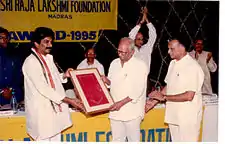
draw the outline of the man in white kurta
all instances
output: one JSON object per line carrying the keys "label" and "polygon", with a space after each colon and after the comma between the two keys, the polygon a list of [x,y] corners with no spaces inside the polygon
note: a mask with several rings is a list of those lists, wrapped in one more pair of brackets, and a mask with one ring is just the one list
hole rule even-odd
{"label": "man in white kurta", "polygon": [[203,85],[202,89],[202,93],[210,95],[213,93],[211,83],[211,79],[210,72],[215,72],[217,69],[217,65],[213,59],[212,54],[211,52],[205,51],[203,49],[203,40],[196,40],[195,45],[195,49],[193,50],[189,53],[193,58],[197,60],[197,61],[200,65],[203,71],[205,76]]}
{"label": "man in white kurta", "polygon": [[120,42],[118,50],[118,54],[120,58],[114,59],[110,65],[108,76],[108,82],[109,83],[105,82],[110,85],[110,92],[113,99],[115,103],[112,107],[109,115],[112,133],[113,141],[117,141],[124,142],[126,139],[130,142],[135,142],[140,141],[140,124],[144,116],[144,109],[146,98],[146,83],[148,72],[147,66],[139,59],[133,56],[134,50],[134,43],[131,39],[127,38],[123,38]]}
{"label": "man in white kurta", "polygon": [[85,54],[85,58],[77,67],[77,69],[81,69],[92,68],[97,68],[100,74],[101,75],[105,75],[104,70],[104,68],[102,64],[96,59],[94,58],[96,58],[96,54],[94,48],[90,48],[90,50],[89,48]]}
{"label": "man in white kurta", "polygon": [[[134,57],[138,58],[144,61],[148,68],[149,73],[150,72],[151,56],[153,49],[154,44],[156,40],[157,35],[156,32],[154,25],[148,20],[147,16],[147,12],[148,12],[146,8],[145,7],[145,12],[143,13],[143,17],[139,24],[137,25],[130,31],[129,36],[129,37],[135,41],[135,50]],[[141,25],[145,22],[147,23],[148,31],[149,29],[148,34],[149,38],[146,44],[143,45],[144,41],[144,39],[143,34],[139,32]]]}
{"label": "man in white kurta", "polygon": [[177,40],[170,41],[168,46],[169,48],[169,53],[172,59],[173,59],[170,63],[167,74],[165,79],[166,85],[160,94],[160,92],[155,91],[150,94],[151,98],[157,98],[162,97],[161,101],[167,100],[166,101],[165,122],[169,124],[169,127],[173,143],[174,142],[197,142],[199,134],[200,129],[200,125],[202,117],[202,98],[201,89],[204,79],[204,74],[201,68],[197,62],[190,56],[187,53],[184,46]]}
{"label": "man in white kurta", "polygon": [[[145,7],[143,11],[143,13],[142,20],[130,31],[129,36],[129,37],[135,41],[135,50],[134,57],[135,57],[143,61],[146,65],[148,69],[148,73],[150,73],[151,57],[151,56],[153,49],[154,44],[156,40],[157,34],[156,35],[156,30],[153,24],[149,21],[147,17],[148,11],[146,7]],[[144,38],[142,33],[140,32],[139,31],[141,27],[141,25],[145,23],[145,22],[147,23],[148,31],[148,36],[149,36],[148,40],[146,44],[144,44]],[[147,86],[146,91],[149,92],[151,91],[151,85],[148,77],[146,81],[147,82]]]}
{"label": "man in white kurta", "polygon": [[[41,27],[36,29],[33,35],[33,43],[35,48],[32,48],[32,54],[25,59],[22,69],[24,75],[25,97],[25,102],[26,122],[27,132],[34,140],[61,141],[61,132],[72,125],[70,114],[67,103],[72,104],[70,105],[75,106],[73,99],[67,98],[61,82],[67,82],[62,78],[68,77],[69,70],[64,74],[60,74],[57,69],[53,61],[53,57],[49,53],[52,46],[52,42],[54,38],[54,32],[48,28]],[[54,82],[54,88],[50,85]]]}
{"label": "man in white kurta", "polygon": [[[52,73],[53,80],[56,86],[54,91],[45,81],[41,66],[35,56],[31,55],[25,60],[23,67],[23,71],[25,79],[25,106],[27,121],[27,131],[30,136],[36,140],[39,139],[44,139],[55,135],[59,133],[63,130],[71,126],[72,124],[68,107],[68,104],[62,103],[62,99],[66,96],[64,89],[62,85],[62,77],[59,73],[53,62],[53,59],[51,55],[44,56],[45,59]],[[51,100],[57,104],[61,104],[62,112],[55,113],[52,108],[52,106],[49,100]]]}
{"label": "man in white kurta", "polygon": [[[166,95],[174,95],[186,92],[187,91],[194,91],[195,93],[194,97],[191,101],[181,102],[177,102],[167,101],[166,103],[165,122],[169,124],[170,130],[172,134],[172,141],[197,141],[199,133],[200,128],[200,124],[202,117],[202,100],[201,87],[204,79],[204,75],[199,65],[198,65],[188,54],[178,61],[174,60],[171,61],[165,80],[166,84],[167,84],[166,89]],[[176,129],[179,125],[179,131]],[[175,136],[178,135],[178,138]]]}

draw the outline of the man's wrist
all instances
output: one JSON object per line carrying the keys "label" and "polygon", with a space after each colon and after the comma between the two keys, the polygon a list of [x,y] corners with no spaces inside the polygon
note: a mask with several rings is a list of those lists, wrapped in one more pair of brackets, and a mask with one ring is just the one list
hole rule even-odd
{"label": "man's wrist", "polygon": [[163,97],[164,101],[167,101],[167,96],[163,94]]}

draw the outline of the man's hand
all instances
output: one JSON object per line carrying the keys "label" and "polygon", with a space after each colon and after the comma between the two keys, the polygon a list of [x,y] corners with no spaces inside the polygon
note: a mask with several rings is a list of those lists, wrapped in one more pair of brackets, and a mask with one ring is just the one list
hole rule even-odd
{"label": "man's hand", "polygon": [[144,7],[143,9],[143,13],[147,15],[148,11],[147,7]]}
{"label": "man's hand", "polygon": [[150,110],[155,106],[155,102],[154,104],[152,100],[147,100],[146,102],[145,109],[145,113],[146,113]]}
{"label": "man's hand", "polygon": [[129,97],[127,97],[113,104],[109,109],[111,111],[116,111],[120,110],[121,107],[128,103],[132,101],[133,100]]}
{"label": "man's hand", "polygon": [[140,20],[139,25],[143,24],[144,23],[146,18],[146,14],[143,14],[141,21]]}
{"label": "man's hand", "polygon": [[147,14],[148,12],[147,7],[143,7],[142,6],[141,11],[140,13],[143,14],[141,21],[140,20],[139,25],[143,24],[145,21],[148,22],[147,19]]}
{"label": "man's hand", "polygon": [[155,99],[160,101],[161,102],[165,101],[165,98],[161,92],[157,91],[154,91],[149,94],[150,99]]}
{"label": "man's hand", "polygon": [[212,57],[212,53],[210,51],[207,56],[206,62],[208,63]]}
{"label": "man's hand", "polygon": [[77,99],[72,99],[71,103],[70,104],[75,108],[77,108],[84,112],[86,112],[85,108],[81,100]]}
{"label": "man's hand", "polygon": [[110,81],[106,76],[102,75],[101,78],[105,84],[106,83],[108,85],[112,84],[111,83]]}
{"label": "man's hand", "polygon": [[141,12],[143,15],[142,19],[140,23],[141,24],[145,23],[144,22],[145,20],[147,24],[150,23],[150,22],[147,17],[148,13],[148,11],[147,7],[145,7],[141,9]]}
{"label": "man's hand", "polygon": [[146,6],[141,8],[141,13],[143,14],[147,14],[148,12],[148,10]]}
{"label": "man's hand", "polygon": [[153,91],[148,94],[148,95],[150,98],[155,95],[157,94],[155,93],[159,92],[157,90],[153,90]]}
{"label": "man's hand", "polygon": [[68,68],[66,72],[64,73],[63,78],[66,79],[64,78],[69,78],[70,76],[70,71],[71,71],[75,70],[72,68]]}
{"label": "man's hand", "polygon": [[2,96],[6,99],[11,99],[12,95],[12,88],[5,88],[3,89],[2,90]]}
{"label": "man's hand", "polygon": [[62,101],[68,104],[69,104],[75,108],[77,108],[83,111],[84,112],[86,112],[85,108],[81,100],[67,97],[65,97]]}
{"label": "man's hand", "polygon": [[115,103],[109,108],[110,110],[111,111],[119,111],[122,106],[124,105],[123,101],[119,101]]}

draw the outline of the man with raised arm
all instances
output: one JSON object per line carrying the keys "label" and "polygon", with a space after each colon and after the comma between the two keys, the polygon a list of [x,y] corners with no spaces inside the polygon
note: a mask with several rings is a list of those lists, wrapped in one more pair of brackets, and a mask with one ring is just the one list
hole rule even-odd
{"label": "man with raised arm", "polygon": [[[148,71],[150,72],[151,56],[153,49],[154,44],[156,40],[157,35],[156,32],[155,28],[152,23],[148,20],[147,15],[148,11],[146,7],[143,10],[143,16],[141,21],[130,31],[129,36],[129,37],[135,41],[135,50],[134,57],[138,58],[144,61],[147,67],[148,67]],[[141,27],[142,23],[143,25],[145,21],[149,30],[148,34],[149,36],[149,38],[146,44],[144,44],[144,38],[142,33],[140,32],[139,31]]]}

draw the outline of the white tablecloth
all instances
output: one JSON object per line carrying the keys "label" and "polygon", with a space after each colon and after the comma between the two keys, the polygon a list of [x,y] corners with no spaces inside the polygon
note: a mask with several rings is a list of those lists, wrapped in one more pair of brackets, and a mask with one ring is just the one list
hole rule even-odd
{"label": "white tablecloth", "polygon": [[218,140],[218,99],[217,95],[212,95],[214,96],[203,96],[203,100],[205,107],[203,119],[203,128],[202,141],[205,142],[217,142]]}

